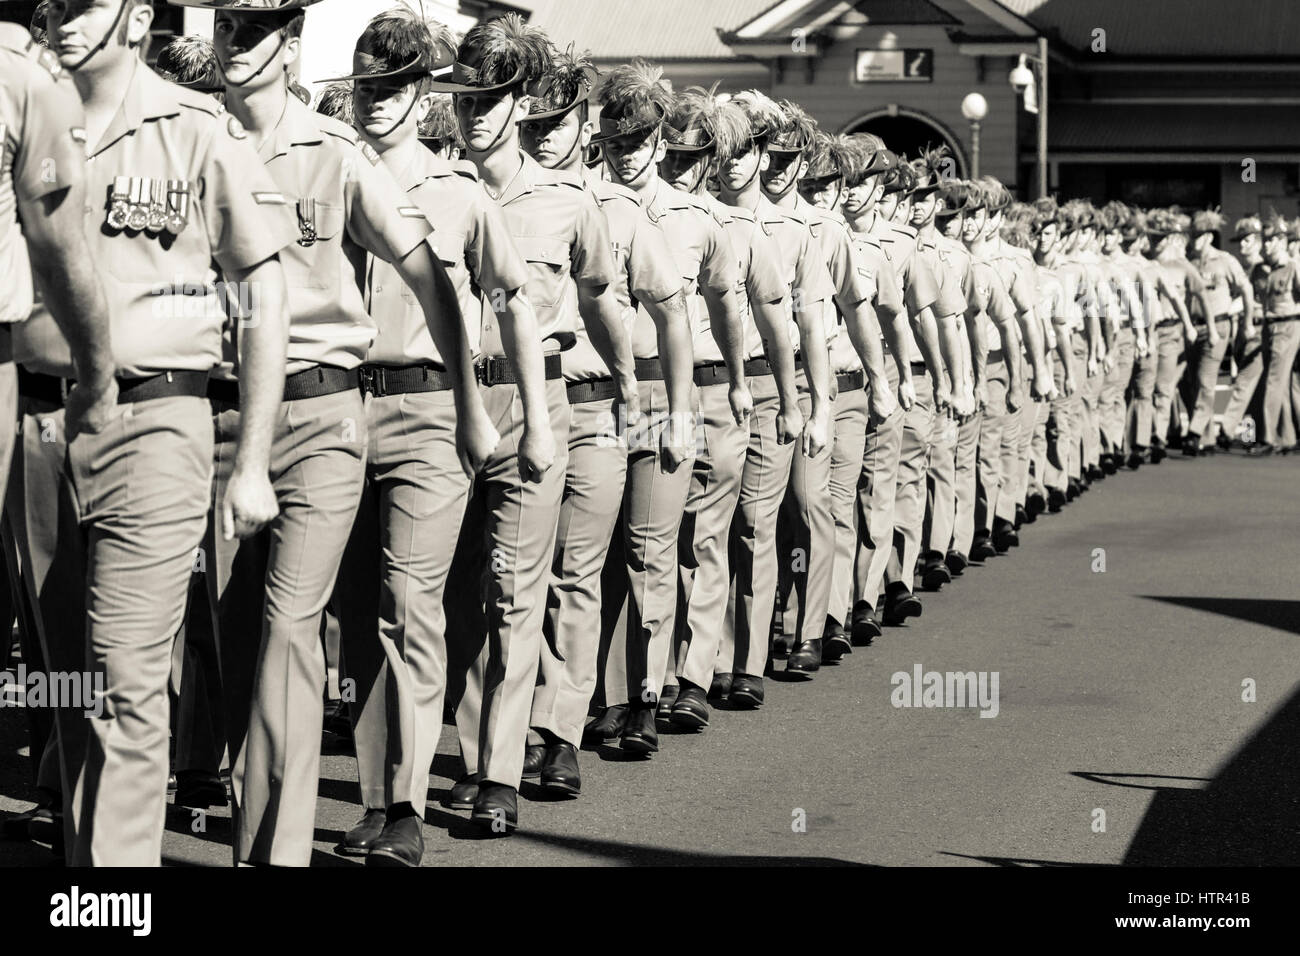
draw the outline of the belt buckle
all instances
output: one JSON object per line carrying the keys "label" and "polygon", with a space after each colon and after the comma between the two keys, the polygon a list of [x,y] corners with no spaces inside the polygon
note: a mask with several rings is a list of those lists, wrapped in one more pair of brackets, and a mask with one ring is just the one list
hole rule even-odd
{"label": "belt buckle", "polygon": [[492,387],[500,383],[496,380],[498,375],[497,364],[498,360],[493,356],[485,356],[482,364],[483,376],[483,383],[485,387]]}
{"label": "belt buckle", "polygon": [[358,368],[359,383],[360,389],[363,395],[367,393],[371,394],[372,396],[377,394],[376,390],[377,386],[374,368],[363,365]]}

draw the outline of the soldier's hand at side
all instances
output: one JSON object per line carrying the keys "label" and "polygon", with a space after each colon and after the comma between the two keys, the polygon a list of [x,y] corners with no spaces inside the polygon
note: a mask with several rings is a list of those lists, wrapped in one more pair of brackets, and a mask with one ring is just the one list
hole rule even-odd
{"label": "soldier's hand at side", "polygon": [[1049,398],[1054,389],[1054,383],[1051,375],[1045,372],[1035,376],[1032,387],[1031,396],[1033,399],[1040,400]]}
{"label": "soldier's hand at side", "polygon": [[898,404],[905,412],[910,411],[916,401],[916,397],[914,383],[910,380],[900,382],[898,390]]}
{"label": "soldier's hand at side", "polygon": [[78,382],[68,394],[65,409],[65,428],[67,441],[72,442],[80,433],[96,434],[103,430],[117,413],[118,384],[115,378],[110,374],[101,381],[88,383]]}
{"label": "soldier's hand at side", "polygon": [[691,414],[674,414],[669,415],[668,420],[660,434],[661,469],[666,473],[673,473],[685,463],[693,459],[695,454],[693,444],[695,429],[695,416]]}
{"label": "soldier's hand at side", "polygon": [[242,539],[254,535],[278,515],[279,505],[267,472],[236,468],[230,477],[221,506],[221,527],[223,539],[229,541],[238,538]]}
{"label": "soldier's hand at side", "polygon": [[556,446],[554,437],[550,429],[529,426],[525,429],[519,448],[519,460],[520,470],[525,482],[540,482],[555,462]]}
{"label": "soldier's hand at side", "polygon": [[801,410],[796,405],[787,409],[783,408],[778,415],[776,423],[778,444],[783,445],[792,443],[801,437],[804,426],[804,422]]}
{"label": "soldier's hand at side", "polygon": [[625,410],[626,416],[626,423],[628,427],[635,426],[641,419],[641,405],[637,380],[632,375],[621,379],[616,378],[619,391],[619,401]]}
{"label": "soldier's hand at side", "polygon": [[830,424],[828,415],[823,412],[813,414],[805,424],[802,437],[802,446],[805,457],[810,458],[816,458],[825,450],[829,442]]}
{"label": "soldier's hand at side", "polygon": [[893,415],[898,406],[896,399],[890,391],[883,389],[872,389],[870,399],[870,413],[877,422],[883,422]]}
{"label": "soldier's hand at side", "polygon": [[974,401],[975,411],[982,411],[987,408],[988,400],[987,384],[982,382],[974,388]]}
{"label": "soldier's hand at side", "polygon": [[1065,376],[1063,393],[1064,397],[1069,397],[1076,393],[1077,384],[1072,371]]}
{"label": "soldier's hand at side", "polygon": [[754,406],[752,394],[746,384],[732,384],[729,390],[728,397],[734,421],[739,426],[747,425]]}
{"label": "soldier's hand at side", "polygon": [[500,440],[500,436],[485,411],[480,404],[478,411],[458,420],[456,432],[458,455],[463,469],[468,477],[473,478],[478,472],[495,449]]}
{"label": "soldier's hand at side", "polygon": [[1009,385],[1007,391],[1005,400],[1007,409],[1009,413],[1014,413],[1020,410],[1022,406],[1022,384],[1018,381]]}

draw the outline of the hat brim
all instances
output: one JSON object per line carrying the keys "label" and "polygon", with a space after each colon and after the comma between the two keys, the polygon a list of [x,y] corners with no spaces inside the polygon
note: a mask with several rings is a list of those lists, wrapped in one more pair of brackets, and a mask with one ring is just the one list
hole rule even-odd
{"label": "hat brim", "polygon": [[931,184],[923,184],[915,186],[909,191],[912,196],[927,196],[936,192],[940,189],[940,185],[936,182]]}
{"label": "hat brim", "polygon": [[584,103],[588,102],[592,93],[592,89],[588,88],[567,105],[559,108],[538,112],[531,112],[517,122],[520,124],[535,120],[548,120],[562,117]]}
{"label": "hat brim", "polygon": [[676,143],[665,137],[664,141],[666,146],[669,151],[683,153],[703,153],[712,150],[716,144],[715,141],[711,140],[704,144],[684,144]]}
{"label": "hat brim", "polygon": [[1233,242],[1239,243],[1251,236],[1262,236],[1264,233],[1257,231],[1249,231],[1251,232],[1239,233],[1233,236],[1231,240]]}
{"label": "hat brim", "polygon": [[593,136],[590,141],[593,144],[600,144],[624,137],[635,137],[646,138],[655,132],[660,126],[662,121],[651,123],[628,130],[602,131]]}
{"label": "hat brim", "polygon": [[429,87],[430,92],[447,93],[486,93],[502,91],[518,85],[525,81],[524,71],[520,68],[510,80],[499,84],[481,85],[436,79],[431,80]]}

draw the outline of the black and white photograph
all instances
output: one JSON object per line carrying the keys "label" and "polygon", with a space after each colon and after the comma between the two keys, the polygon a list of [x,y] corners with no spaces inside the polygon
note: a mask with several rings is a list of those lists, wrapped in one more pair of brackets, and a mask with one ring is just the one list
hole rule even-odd
{"label": "black and white photograph", "polygon": [[[74,929],[183,942],[237,914],[311,912],[316,932],[400,924],[393,904],[466,920],[491,890],[518,915],[591,910],[740,903],[716,924],[731,943],[767,900],[782,921],[900,917],[924,894],[941,940],[971,913],[1027,940],[1035,912],[1071,934],[1228,940],[1285,919],[1280,890],[1300,852],[1300,2],[1268,0],[5,0],[0,7],[0,859],[5,938]],[[217,875],[246,868],[446,870],[433,876]],[[836,868],[811,883],[778,870]]]}

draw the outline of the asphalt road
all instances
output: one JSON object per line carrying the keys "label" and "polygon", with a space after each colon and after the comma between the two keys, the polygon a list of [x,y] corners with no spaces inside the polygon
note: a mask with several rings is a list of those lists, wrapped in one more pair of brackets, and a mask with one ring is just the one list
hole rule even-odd
{"label": "asphalt road", "polygon": [[[661,733],[661,752],[648,761],[626,760],[615,746],[582,752],[583,794],[578,800],[549,802],[525,784],[518,833],[506,839],[481,839],[463,814],[436,805],[458,770],[454,740],[446,729],[431,779],[424,865],[749,864],[771,860],[787,864],[1008,865],[1300,862],[1300,776],[1294,771],[1300,728],[1299,459],[1254,460],[1222,455],[1208,459],[1180,459],[1107,479],[1057,516],[1046,515],[1022,533],[1023,546],[965,574],[940,594],[923,596],[925,613],[804,684],[767,680],[767,704],[757,713],[717,709],[703,734]],[[891,705],[891,674],[922,671],[998,673],[997,717],[980,718],[978,708],[902,708]],[[357,866],[332,851],[340,836],[360,816],[353,758],[332,752],[323,758],[314,864]],[[228,815],[211,812],[205,833],[194,835],[190,811],[172,809],[164,842],[165,863],[228,865]],[[21,712],[0,709],[0,814],[22,809],[30,798]],[[0,864],[48,864],[51,855],[40,846],[0,843]],[[1254,702],[1243,701],[1244,681],[1254,681]],[[1094,571],[1096,549],[1104,549],[1105,572]]]}

